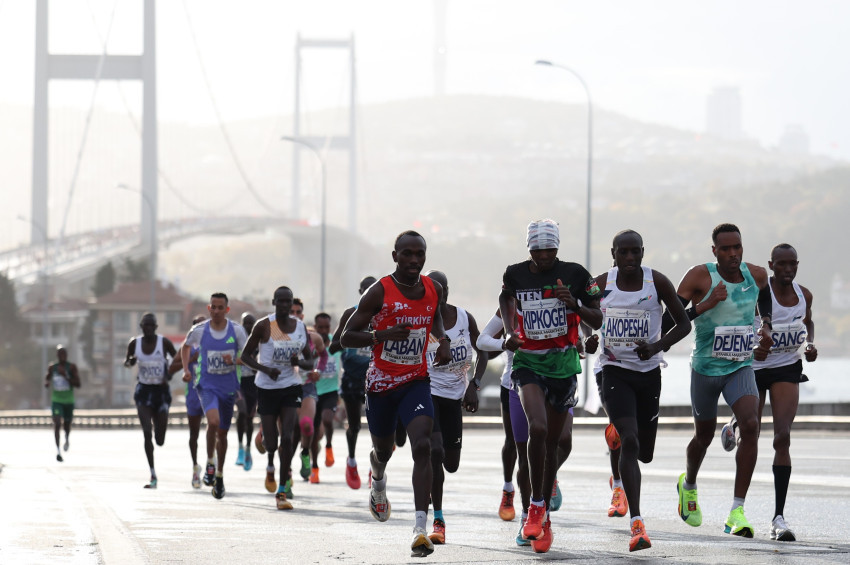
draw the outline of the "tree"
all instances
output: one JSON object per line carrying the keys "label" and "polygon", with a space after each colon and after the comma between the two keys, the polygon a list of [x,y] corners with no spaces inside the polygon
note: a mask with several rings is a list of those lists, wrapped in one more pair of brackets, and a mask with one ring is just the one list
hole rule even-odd
{"label": "tree", "polygon": [[94,283],[91,289],[96,298],[102,297],[114,291],[116,279],[116,272],[111,262],[111,261],[103,265],[96,273]]}
{"label": "tree", "polygon": [[27,324],[22,321],[15,296],[14,284],[5,273],[0,273],[0,408],[13,408],[36,405],[41,393],[40,387],[44,375],[40,375],[39,363],[40,359],[37,349],[28,339],[29,333]]}
{"label": "tree", "polygon": [[20,332],[21,323],[16,300],[14,284],[5,273],[0,273],[0,344],[4,345],[13,341]]}
{"label": "tree", "polygon": [[121,278],[122,282],[141,282],[150,280],[150,271],[148,263],[146,260],[142,259],[135,261],[128,257],[124,259],[123,270]]}

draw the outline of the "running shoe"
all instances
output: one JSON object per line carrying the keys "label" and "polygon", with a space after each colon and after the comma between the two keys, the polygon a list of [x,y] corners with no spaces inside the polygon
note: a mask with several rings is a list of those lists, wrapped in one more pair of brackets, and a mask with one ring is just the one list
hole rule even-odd
{"label": "running shoe", "polygon": [[411,544],[411,557],[424,557],[434,552],[434,545],[427,535],[426,536],[425,528],[420,528],[414,527],[413,534],[413,540]]}
{"label": "running shoe", "polygon": [[308,451],[303,451],[300,455],[301,465],[300,474],[305,481],[309,479],[311,474],[311,470],[310,455]]}
{"label": "running shoe", "polygon": [[319,479],[319,469],[318,467],[314,467],[311,469],[311,473],[309,478],[309,482],[312,484],[319,484],[320,480]]}
{"label": "running shoe", "polygon": [[289,510],[293,509],[293,505],[287,498],[285,491],[281,491],[277,492],[275,496],[276,500],[276,505],[278,510]]}
{"label": "running shoe", "polygon": [[445,522],[440,519],[435,519],[433,523],[433,531],[427,536],[434,544],[445,544]]}
{"label": "running shoe", "polygon": [[266,449],[263,443],[263,436],[262,429],[260,429],[255,436],[254,441],[255,447],[260,454],[266,454]]}
{"label": "running shoe", "polygon": [[626,516],[628,509],[628,504],[626,495],[621,487],[614,487],[611,504],[608,510],[608,517],[621,517]]}
{"label": "running shoe", "polygon": [[69,449],[69,440],[67,437],[66,439],[63,446],[63,449],[66,453]]}
{"label": "running shoe", "polygon": [[737,536],[749,538],[753,538],[753,529],[744,515],[743,506],[738,506],[730,512],[726,522],[724,532],[730,534]]}
{"label": "running shoe", "polygon": [[238,466],[242,466],[244,463],[245,451],[244,447],[240,444],[238,448],[238,453],[237,458],[235,464]]}
{"label": "running shoe", "polygon": [[[375,519],[381,522],[386,522],[389,518],[391,514],[391,505],[387,497],[386,490],[378,491],[372,486],[370,492],[370,512]],[[424,527],[422,530],[424,536]],[[430,540],[428,542],[430,545]]]}
{"label": "running shoe", "polygon": [[546,518],[546,505],[538,506],[532,503],[529,508],[529,513],[522,532],[524,537],[531,540],[537,539],[541,534],[543,528],[543,524]]}
{"label": "running shoe", "polygon": [[347,464],[345,474],[346,482],[350,488],[356,490],[361,487],[361,480],[356,465],[352,466]]}
{"label": "running shoe", "polygon": [[334,465],[335,461],[332,446],[326,446],[325,451],[325,467],[331,467]]}
{"label": "running shoe", "polygon": [[157,487],[157,478],[155,477],[151,477],[150,482],[143,487],[143,488],[148,489],[156,489]]}
{"label": "running shoe", "polygon": [[284,483],[284,491],[286,495],[289,500],[293,500],[294,499],[294,495],[292,489],[292,483],[293,485],[291,478]]}
{"label": "running shoe", "polygon": [[677,489],[679,499],[678,510],[680,517],[688,524],[695,527],[701,525],[702,517],[701,511],[698,503],[697,492],[696,488],[690,490],[684,489],[685,473],[682,473],[679,478]]}
{"label": "running shoe", "polygon": [[505,521],[512,521],[515,517],[515,511],[513,502],[515,493],[515,491],[509,492],[504,489],[498,513],[500,518]]}
{"label": "running shoe", "polygon": [[734,415],[730,422],[724,425],[721,431],[721,442],[725,451],[730,452],[734,450],[737,444],[737,422]]}
{"label": "running shoe", "polygon": [[531,541],[532,550],[537,553],[545,553],[549,551],[553,541],[553,535],[551,529],[551,520],[547,517],[542,529],[542,532],[538,539]]}
{"label": "running shoe", "polygon": [[516,538],[516,542],[518,546],[530,546],[532,541],[523,536],[523,529],[527,518],[521,518],[520,525]]}
{"label": "running shoe", "polygon": [[192,487],[195,489],[201,489],[201,480],[200,476],[201,472],[201,466],[196,464],[193,466]]}
{"label": "running shoe", "polygon": [[203,480],[204,485],[208,486],[212,486],[214,481],[215,471],[215,466],[211,463],[207,463],[206,470],[204,475]]}
{"label": "running shoe", "polygon": [[249,450],[246,450],[244,460],[243,467],[245,471],[249,471],[251,470],[253,465],[253,461],[251,453]]}
{"label": "running shoe", "polygon": [[60,455],[62,454],[57,453],[56,459],[58,462],[62,462],[64,461],[62,456]]}
{"label": "running shoe", "polygon": [[796,538],[793,532],[786,523],[782,515],[777,515],[773,520],[770,527],[770,539],[778,541],[796,541]]}
{"label": "running shoe", "polygon": [[557,478],[554,483],[552,492],[550,500],[550,511],[557,511],[561,507],[563,499]]}
{"label": "running shoe", "polygon": [[634,521],[631,527],[631,534],[632,536],[629,545],[629,551],[632,552],[652,547],[651,546],[651,541],[646,533],[643,521],[638,519]]}
{"label": "running shoe", "polygon": [[265,480],[264,485],[267,491],[271,493],[276,492],[278,486],[277,481],[275,477],[275,471],[274,467],[267,467]]}
{"label": "running shoe", "polygon": [[615,427],[611,422],[606,427],[605,432],[605,436],[606,442],[611,452],[620,448],[621,444],[620,436]]}
{"label": "running shoe", "polygon": [[212,495],[217,499],[222,499],[225,493],[225,489],[222,475],[214,477],[214,482],[212,490]]}

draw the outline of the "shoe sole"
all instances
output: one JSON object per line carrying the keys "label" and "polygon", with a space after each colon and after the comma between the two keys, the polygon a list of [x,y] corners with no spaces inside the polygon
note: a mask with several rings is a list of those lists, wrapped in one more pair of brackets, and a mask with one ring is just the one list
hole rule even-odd
{"label": "shoe sole", "polygon": [[645,538],[641,538],[634,547],[630,547],[630,552],[638,551],[641,550],[651,548],[651,542]]}
{"label": "shoe sole", "polygon": [[731,525],[726,524],[724,530],[725,533],[740,537],[749,538],[753,538],[754,536],[753,529],[750,527],[743,527],[733,533]]}
{"label": "shoe sole", "polygon": [[432,543],[429,548],[427,541],[429,541],[426,535],[422,537],[425,538],[413,543],[417,544],[411,547],[411,557],[424,557],[429,555],[435,551]]}
{"label": "shoe sole", "polygon": [[432,543],[436,545],[441,545],[445,544],[445,538],[440,536],[436,536],[432,534],[428,536]]}
{"label": "shoe sole", "polygon": [[683,480],[683,476],[680,476],[679,482],[677,482],[677,494],[679,497],[678,512],[683,521],[687,524],[693,527],[699,527],[701,524],[701,519],[699,524],[693,524],[688,521],[691,515],[685,516],[682,512],[682,497],[681,493]]}

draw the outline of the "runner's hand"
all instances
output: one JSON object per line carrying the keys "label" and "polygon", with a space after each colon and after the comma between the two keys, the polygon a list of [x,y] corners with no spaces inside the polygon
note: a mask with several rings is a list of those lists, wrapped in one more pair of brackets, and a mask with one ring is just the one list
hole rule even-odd
{"label": "runner's hand", "polygon": [[599,343],[599,336],[596,334],[594,334],[589,337],[585,339],[584,344],[585,352],[588,354],[595,354],[598,349]]}
{"label": "runner's hand", "polygon": [[659,343],[661,342],[648,343],[644,341],[639,342],[635,342],[638,346],[633,350],[638,356],[639,360],[647,360],[657,354],[660,350]]}
{"label": "runner's hand", "polygon": [[563,285],[561,279],[557,279],[557,285],[555,288],[555,297],[565,304],[567,308],[574,311],[578,310],[579,307],[577,302],[567,287]]}
{"label": "runner's hand", "polygon": [[714,288],[705,302],[709,304],[709,309],[713,308],[719,304],[720,302],[725,301],[728,295],[726,287],[723,281],[720,281]]}
{"label": "runner's hand", "polygon": [[306,377],[307,381],[313,383],[317,382],[320,378],[320,374],[318,370],[313,370],[309,372],[308,372]]}
{"label": "runner's hand", "polygon": [[514,352],[525,342],[520,337],[513,333],[510,333],[506,338],[504,348],[505,350]]}
{"label": "runner's hand", "polygon": [[447,365],[451,362],[451,351],[450,342],[446,340],[440,340],[439,345],[436,351],[435,358],[433,364],[434,367],[439,367]]}
{"label": "runner's hand", "polygon": [[188,369],[184,369],[182,378],[183,382],[190,382],[192,376],[189,370]]}
{"label": "runner's hand", "polygon": [[807,362],[813,362],[817,359],[818,353],[816,346],[812,342],[806,345],[804,352],[805,356]]}
{"label": "runner's hand", "polygon": [[276,368],[272,368],[265,371],[264,371],[272,380],[276,381],[278,378],[280,374],[280,369]]}
{"label": "runner's hand", "polygon": [[477,412],[479,404],[479,400],[476,386],[474,381],[470,381],[465,392],[462,403],[465,410],[472,413]]}
{"label": "runner's hand", "polygon": [[412,325],[408,323],[402,323],[394,326],[383,331],[383,336],[382,334],[383,341],[401,341],[406,340],[409,336]]}

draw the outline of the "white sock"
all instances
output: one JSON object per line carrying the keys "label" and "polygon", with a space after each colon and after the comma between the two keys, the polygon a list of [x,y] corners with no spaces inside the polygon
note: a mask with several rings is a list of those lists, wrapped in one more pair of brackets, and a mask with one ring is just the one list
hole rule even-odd
{"label": "white sock", "polygon": [[630,526],[634,526],[635,521],[640,520],[642,521],[643,520],[641,516],[639,515],[631,517]]}
{"label": "white sock", "polygon": [[57,445],[57,454],[61,455],[61,447]]}
{"label": "white sock", "polygon": [[505,482],[504,485],[503,490],[510,493],[510,492],[514,492],[514,487],[511,481]]}
{"label": "white sock", "polygon": [[622,489],[623,488],[623,484],[621,479],[614,479],[612,483],[612,488],[618,488]]}
{"label": "white sock", "polygon": [[156,478],[156,475],[155,468],[153,467],[150,468],[151,476],[152,478]]}
{"label": "white sock", "polygon": [[357,466],[355,458],[347,457],[347,465],[350,467],[355,467]]}
{"label": "white sock", "polygon": [[683,489],[686,490],[693,490],[697,488],[697,487],[696,483],[689,483],[685,480],[684,482],[683,480]]}
{"label": "white sock", "polygon": [[526,520],[528,516],[528,512],[527,510],[523,510],[521,514],[521,516],[522,520]]}
{"label": "white sock", "polygon": [[[428,511],[415,511],[415,527],[425,529],[427,521]],[[373,483],[374,485],[374,480]]]}
{"label": "white sock", "polygon": [[539,507],[543,507],[545,506],[545,502],[544,500],[536,501],[533,498],[531,501],[532,506],[533,505]]}
{"label": "white sock", "polygon": [[731,510],[735,510],[738,506],[743,507],[745,500],[744,498],[734,497],[733,498],[733,502]]}
{"label": "white sock", "polygon": [[373,478],[372,481],[372,485],[375,490],[378,491],[384,491],[386,488],[386,477],[383,478],[379,480]]}

